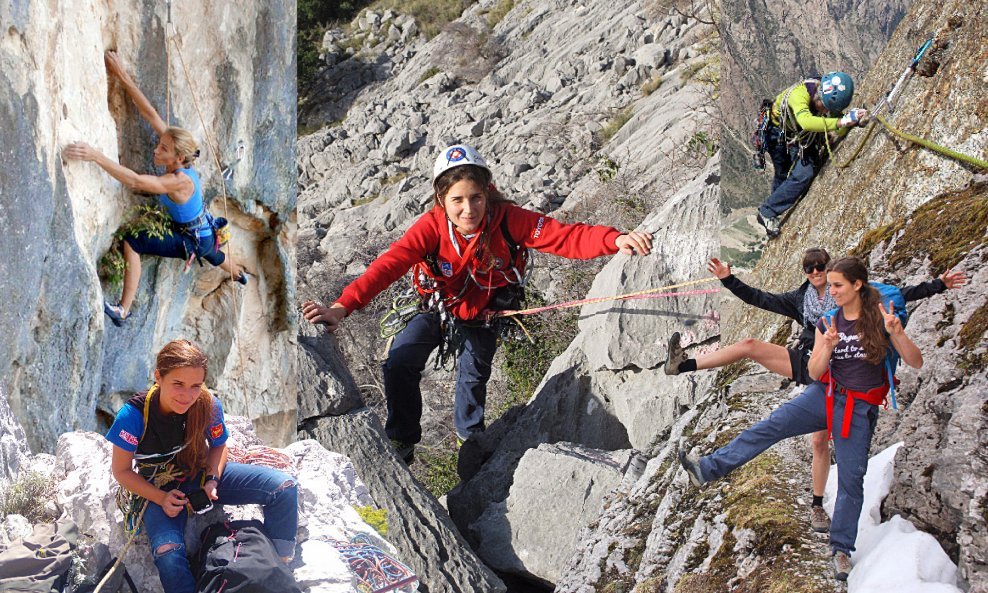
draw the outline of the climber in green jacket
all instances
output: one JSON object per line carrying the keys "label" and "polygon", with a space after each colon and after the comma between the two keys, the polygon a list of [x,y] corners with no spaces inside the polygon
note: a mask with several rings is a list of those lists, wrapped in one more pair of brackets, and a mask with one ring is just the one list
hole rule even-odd
{"label": "climber in green jacket", "polygon": [[852,127],[866,123],[869,115],[866,109],[854,108],[843,114],[853,98],[854,84],[850,76],[842,72],[831,72],[819,79],[811,78],[792,85],[778,95],[772,105],[770,121],[765,129],[765,149],[769,154],[774,166],[773,191],[758,208],[757,220],[765,229],[770,238],[779,235],[782,215],[805,194],[826,156],[827,150],[820,150],[831,142],[830,134],[835,134],[834,140],[843,137]]}

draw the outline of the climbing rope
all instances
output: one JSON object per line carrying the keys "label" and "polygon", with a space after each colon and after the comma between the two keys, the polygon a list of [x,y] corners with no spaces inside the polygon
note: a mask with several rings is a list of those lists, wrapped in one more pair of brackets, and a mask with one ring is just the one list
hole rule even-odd
{"label": "climbing rope", "polygon": [[901,138],[953,159],[981,168],[988,169],[988,162],[980,159],[951,149],[937,144],[925,139],[902,131],[894,127],[881,116],[876,116],[875,119],[891,133]]}
{"label": "climbing rope", "polygon": [[[177,40],[178,36],[171,21],[171,0],[167,1],[168,18],[168,24],[172,34],[166,42],[170,40],[173,44],[185,77],[191,97],[205,137],[206,144],[212,154],[217,171],[224,177],[220,185],[220,190],[223,206],[223,217],[230,221],[226,188],[226,180],[223,174],[224,169],[220,161],[218,145],[210,133],[197,98],[197,94],[193,82]],[[234,324],[234,338],[237,344],[238,358],[241,370],[245,368],[241,341],[239,337],[238,324]],[[236,252],[232,236],[228,242],[228,254],[232,262],[236,260]],[[233,289],[234,313],[240,310],[239,295],[237,291]],[[245,396],[244,399],[247,417],[253,423],[250,405],[250,398]],[[230,279],[236,281],[233,270],[231,265]],[[166,75],[170,79],[170,68]]]}
{"label": "climbing rope", "polygon": [[604,302],[613,301],[655,298],[661,298],[718,293],[720,289],[711,289],[687,291],[669,292],[673,289],[713,282],[718,278],[705,278],[696,280],[649,289],[625,294],[585,299],[570,301],[546,306],[514,311],[505,310],[496,312],[493,317],[510,317],[528,315],[559,309],[563,309]]}
{"label": "climbing rope", "polygon": [[[99,593],[113,576],[121,564],[127,552],[140,533],[140,526],[150,501],[136,494],[125,490],[122,486],[118,486],[116,501],[118,507],[124,515],[124,532],[129,535],[128,540],[120,551],[115,562],[94,589],[93,593]],[[169,460],[158,464],[138,464],[138,468],[154,467],[155,471],[151,478],[153,484],[160,488],[182,475]],[[160,468],[165,468],[161,474],[157,473]],[[137,505],[140,505],[140,510],[136,511]],[[148,400],[152,399],[149,394]]]}

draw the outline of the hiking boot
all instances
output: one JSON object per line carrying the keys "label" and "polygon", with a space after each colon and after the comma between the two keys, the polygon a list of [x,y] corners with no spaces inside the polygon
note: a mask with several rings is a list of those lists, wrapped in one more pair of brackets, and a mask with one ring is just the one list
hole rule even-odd
{"label": "hiking boot", "polygon": [[391,444],[398,456],[402,458],[407,465],[414,463],[414,455],[415,445],[411,443],[405,443],[391,438]]}
{"label": "hiking boot", "polygon": [[846,581],[852,568],[850,558],[844,551],[837,551],[833,556],[833,562],[835,578],[839,581]]}
{"label": "hiking boot", "polygon": [[708,481],[702,475],[698,457],[691,453],[687,453],[681,448],[678,453],[678,458],[682,466],[686,471],[689,476],[691,481],[695,486],[700,487]]}
{"label": "hiking boot", "polygon": [[681,336],[679,332],[674,332],[668,341],[668,356],[664,368],[665,375],[678,375],[680,372],[679,365],[687,360],[687,355],[681,345]]}
{"label": "hiking boot", "polygon": [[759,224],[764,227],[769,238],[773,238],[779,235],[781,226],[779,217],[771,217],[765,218],[759,212],[756,217]]}
{"label": "hiking boot", "polygon": [[830,518],[822,506],[817,506],[811,506],[810,521],[811,527],[814,532],[825,533],[829,531],[831,522]]}
{"label": "hiking boot", "polygon": [[121,327],[124,323],[128,315],[120,305],[112,305],[106,301],[104,301],[104,313],[110,318],[112,323],[117,327]]}

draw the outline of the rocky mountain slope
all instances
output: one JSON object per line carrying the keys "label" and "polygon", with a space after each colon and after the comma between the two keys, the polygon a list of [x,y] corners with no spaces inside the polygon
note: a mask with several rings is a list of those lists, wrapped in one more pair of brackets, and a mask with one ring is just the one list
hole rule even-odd
{"label": "rocky mountain slope", "polygon": [[[140,535],[131,542],[117,504],[117,484],[110,471],[111,444],[98,434],[77,431],[63,434],[53,455],[24,456],[19,467],[0,466],[4,471],[15,470],[20,484],[32,481],[44,483],[45,505],[49,518],[72,521],[78,530],[72,579],[78,582],[90,582],[111,559],[119,557],[140,591],[160,593],[162,589],[146,535]],[[323,593],[346,593],[357,590],[360,584],[340,548],[351,541],[367,542],[397,561],[394,548],[379,531],[387,532],[388,515],[376,519],[377,529],[365,522],[365,518],[380,513],[350,461],[344,456],[327,450],[312,440],[293,443],[279,452],[287,456],[289,468],[282,468],[295,477],[299,485],[299,528],[295,559],[290,566],[302,590]],[[218,507],[200,516],[191,517],[186,528],[186,545],[191,555],[200,547],[200,533],[213,523],[234,520],[263,518],[258,507]],[[227,417],[231,455],[255,450],[261,444],[246,417]],[[32,524],[25,516],[8,513],[0,524],[0,551],[32,532]],[[0,424],[14,421],[8,411],[0,407]],[[0,573],[0,585],[12,585],[10,572]],[[407,585],[402,591],[414,590],[414,586]]]}
{"label": "rocky mountain slope", "polygon": [[[0,236],[0,288],[6,299],[0,313],[0,330],[6,338],[0,348],[0,387],[26,431],[32,449],[51,451],[60,433],[73,428],[93,430],[133,392],[146,387],[155,349],[176,336],[193,339],[211,356],[212,384],[222,392],[232,411],[251,415],[263,434],[280,443],[294,435],[295,399],[291,352],[295,331],[290,309],[293,303],[295,174],[291,157],[295,136],[293,23],[294,5],[247,2],[235,6],[174,5],[171,12],[177,44],[169,43],[166,4],[129,4],[95,1],[6,3],[0,9],[4,35],[0,50],[0,215],[4,231]],[[102,311],[102,297],[117,298],[111,286],[101,287],[96,266],[133,207],[148,200],[132,193],[91,163],[63,162],[60,151],[69,143],[82,140],[141,173],[152,172],[153,135],[117,84],[107,79],[102,53],[115,48],[134,79],[166,119],[191,130],[203,150],[197,165],[212,212],[231,220],[234,256],[254,275],[244,289],[209,266],[183,274],[181,261],[144,258],[144,273],[131,317],[123,329],[110,326]],[[240,141],[246,149],[225,185],[228,200],[222,204],[220,167],[234,162]],[[166,91],[170,86],[170,111],[165,113]]]}
{"label": "rocky mountain slope", "polygon": [[[587,282],[607,263],[606,271],[594,280],[591,296],[660,287],[697,277],[707,256],[715,253],[719,174],[712,113],[718,62],[713,28],[640,2],[600,3],[519,3],[491,25],[496,2],[480,2],[427,43],[404,16],[364,12],[352,25],[351,38],[326,35],[333,64],[323,76],[327,89],[343,89],[311,112],[336,123],[300,139],[299,295],[329,301],[430,204],[429,173],[438,149],[457,140],[476,145],[492,166],[497,187],[518,203],[569,220],[647,229],[656,235],[656,254],[645,258],[618,257],[581,268],[568,267],[557,258],[537,257],[531,283],[550,300],[563,300],[574,282]],[[702,295],[604,306],[582,312],[584,331],[610,336],[604,341],[585,340],[571,347],[572,371],[563,362],[529,412],[511,412],[478,442],[469,441],[460,452],[461,472],[477,474],[475,489],[490,486],[467,521],[483,515],[489,527],[471,527],[451,511],[459,529],[394,459],[372,410],[380,411],[377,322],[390,300],[382,296],[364,312],[351,315],[333,338],[303,327],[302,394],[303,433],[351,456],[359,471],[384,474],[367,486],[378,503],[408,520],[407,536],[394,539],[431,591],[501,590],[499,582],[470,551],[462,537],[500,574],[542,584],[557,579],[567,548],[535,550],[529,567],[510,559],[522,549],[505,530],[505,500],[521,454],[561,456],[580,466],[584,458],[607,460],[585,502],[585,516],[591,521],[601,495],[638,459],[629,448],[649,444],[665,429],[649,415],[667,413],[664,398],[649,387],[664,358],[664,342],[671,330],[688,328],[695,343],[717,341],[716,297]],[[425,379],[425,448],[449,438],[449,375],[433,372]],[[516,446],[495,455],[501,435],[525,433]],[[628,326],[634,337],[619,349],[617,328]],[[338,343],[356,380],[352,384],[335,352]],[[511,491],[520,498],[542,495],[536,486]],[[566,520],[560,533],[572,539],[580,525]],[[441,563],[433,559],[455,549],[458,561]],[[565,440],[576,443],[544,451],[537,446]],[[621,394],[620,384],[634,382],[638,395]],[[560,414],[541,428],[531,428],[544,415]],[[450,494],[450,510],[470,496]],[[491,380],[491,393],[503,389],[503,377]],[[493,549],[506,551],[502,561],[494,561]],[[348,59],[342,46],[357,48]],[[580,494],[589,478],[580,474]],[[579,385],[571,398],[560,395]]]}
{"label": "rocky mountain slope", "polygon": [[[764,230],[755,224],[752,211],[771,191],[771,164],[761,175],[752,170],[749,140],[761,100],[774,97],[787,86],[804,77],[840,69],[851,74],[858,83],[873,65],[911,4],[911,0],[889,0],[881,2],[852,2],[841,0],[827,0],[817,3],[801,3],[782,0],[760,3],[727,0],[720,3],[723,13],[721,28],[723,36],[723,85],[719,103],[723,115],[724,179],[722,186],[722,206],[725,213],[725,245],[745,252],[750,248],[760,249]],[[917,47],[926,39],[918,31],[913,40]],[[902,69],[913,53],[901,55]],[[871,105],[855,99],[855,106]]]}

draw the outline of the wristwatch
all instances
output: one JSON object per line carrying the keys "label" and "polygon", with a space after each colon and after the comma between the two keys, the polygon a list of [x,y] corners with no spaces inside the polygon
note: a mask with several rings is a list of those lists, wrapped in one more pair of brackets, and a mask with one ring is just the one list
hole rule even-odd
{"label": "wristwatch", "polygon": [[219,477],[215,475],[211,474],[207,475],[206,474],[203,484],[204,484],[209,481],[215,481],[218,485],[219,481]]}

